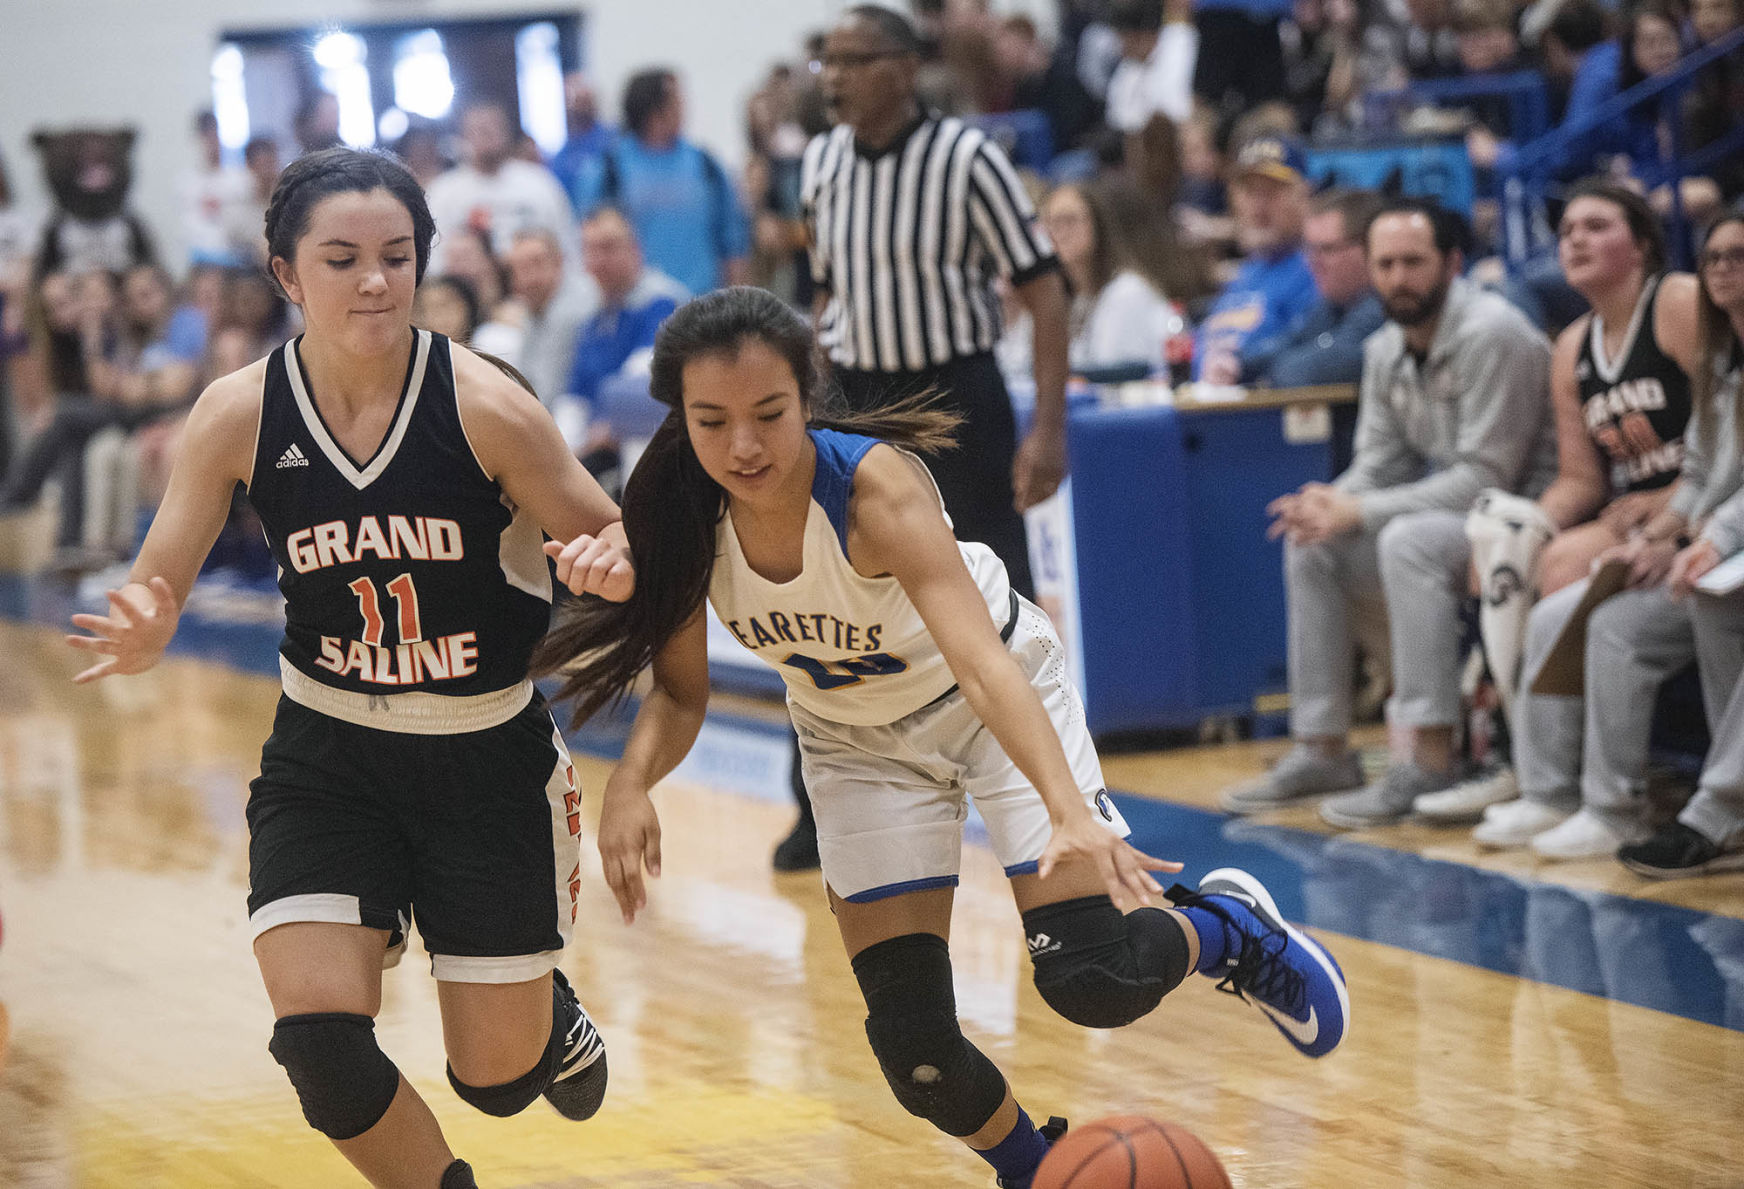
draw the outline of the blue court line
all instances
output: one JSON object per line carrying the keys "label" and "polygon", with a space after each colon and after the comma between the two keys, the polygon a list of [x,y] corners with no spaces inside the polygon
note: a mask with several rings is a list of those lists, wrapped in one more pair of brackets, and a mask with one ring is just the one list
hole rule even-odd
{"label": "blue court line", "polygon": [[[1132,843],[1145,852],[1188,862],[1190,878],[1220,866],[1239,866],[1263,880],[1286,917],[1313,927],[1744,1032],[1744,921],[1653,901],[1567,888],[1374,845],[1358,839],[1228,818],[1221,813],[1120,792],[1114,798],[1132,829]],[[262,622],[226,623],[192,612],[184,616],[171,652],[221,662],[250,673],[276,676],[279,628]],[[0,617],[61,626],[78,601],[70,588],[0,575]],[[574,749],[609,761],[620,756],[634,706],[565,734]],[[716,710],[712,723],[766,738],[787,736],[785,726]]]}

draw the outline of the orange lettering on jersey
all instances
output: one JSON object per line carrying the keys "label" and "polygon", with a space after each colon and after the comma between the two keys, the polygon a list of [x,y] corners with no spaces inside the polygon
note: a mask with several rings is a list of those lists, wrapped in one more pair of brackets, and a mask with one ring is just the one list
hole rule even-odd
{"label": "orange lettering on jersey", "polygon": [[395,555],[375,516],[365,516],[359,522],[356,540],[352,550],[353,560],[362,560],[366,550],[371,551],[380,559],[393,559]]}
{"label": "orange lettering on jersey", "polygon": [[313,544],[313,529],[303,529],[289,535],[286,541],[286,550],[295,572],[304,573],[319,567],[319,559]]}
{"label": "orange lettering on jersey", "polygon": [[374,649],[374,658],[375,684],[394,685],[402,684],[402,679],[395,665],[395,651],[378,645]]}
{"label": "orange lettering on jersey", "polygon": [[459,523],[450,519],[420,517],[390,516],[385,531],[378,516],[361,517],[354,535],[346,522],[334,521],[295,531],[286,537],[285,548],[291,566],[298,574],[360,561],[370,555],[385,560],[407,558],[416,560],[459,561],[464,559],[464,539]]}
{"label": "orange lettering on jersey", "polygon": [[476,672],[476,632],[467,632],[443,638],[448,650],[450,676],[457,677],[470,675]]}
{"label": "orange lettering on jersey", "polygon": [[461,560],[463,556],[463,542],[460,527],[456,521],[444,519],[430,519],[426,521],[428,526],[430,555],[430,560]]}
{"label": "orange lettering on jersey", "polygon": [[323,636],[321,640],[321,656],[315,661],[318,665],[336,673],[343,673],[345,668],[345,654],[337,637]]}
{"label": "orange lettering on jersey", "polygon": [[343,677],[355,670],[360,681],[371,682],[375,681],[373,657],[369,647],[359,640],[349,641],[349,647],[345,667],[339,671]]}
{"label": "orange lettering on jersey", "polygon": [[580,875],[580,864],[577,863],[570,874],[568,882],[570,901],[570,908],[571,924],[576,921],[581,882]]}
{"label": "orange lettering on jersey", "polygon": [[349,534],[345,522],[333,521],[313,527],[314,543],[321,568],[348,563],[352,560],[347,544]]}
{"label": "orange lettering on jersey", "polygon": [[417,658],[417,664],[427,671],[431,680],[442,680],[450,677],[449,662],[444,640],[419,640],[414,646]]}
{"label": "orange lettering on jersey", "polygon": [[428,560],[429,552],[426,534],[425,519],[421,517],[416,519],[416,527],[406,516],[389,516],[389,533],[395,558],[407,557],[419,560]]}

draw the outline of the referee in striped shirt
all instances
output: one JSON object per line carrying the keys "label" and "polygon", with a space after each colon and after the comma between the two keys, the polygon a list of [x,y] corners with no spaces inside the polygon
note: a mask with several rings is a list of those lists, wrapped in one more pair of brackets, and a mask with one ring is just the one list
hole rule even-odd
{"label": "referee in striped shirt", "polygon": [[[922,43],[904,16],[875,4],[850,7],[825,40],[821,88],[838,126],[810,141],[803,162],[801,194],[811,253],[819,337],[848,403],[870,408],[933,387],[966,419],[958,448],[929,461],[959,538],[988,544],[1005,563],[1015,589],[1034,595],[1021,511],[1053,494],[1066,471],[1064,389],[1067,372],[1067,292],[1057,258],[1005,153],[976,128],[925,111],[914,88]],[[1033,317],[1036,401],[1033,427],[1019,448],[1009,397],[991,352],[1000,333],[999,301],[992,285],[1002,275],[1013,285]]]}

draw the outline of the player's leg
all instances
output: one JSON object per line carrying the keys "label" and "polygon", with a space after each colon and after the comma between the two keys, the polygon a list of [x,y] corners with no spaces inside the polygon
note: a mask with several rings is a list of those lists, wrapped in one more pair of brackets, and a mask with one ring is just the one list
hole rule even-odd
{"label": "player's leg", "polygon": [[1674,601],[1663,587],[1641,590],[1627,590],[1596,607],[1587,624],[1585,667],[1585,716],[1581,781],[1581,808],[1572,818],[1532,839],[1531,848],[1540,858],[1563,859],[1612,856],[1624,844],[1647,838],[1645,790],[1652,719],[1660,684],[1695,660],[1695,640],[1687,602]]}
{"label": "player's leg", "polygon": [[1533,837],[1567,820],[1578,808],[1584,705],[1581,697],[1540,693],[1534,688],[1556,644],[1589,588],[1584,579],[1544,597],[1528,613],[1521,677],[1510,722],[1513,759],[1520,797],[1487,808],[1472,837],[1482,846],[1498,848],[1525,847]]}
{"label": "player's leg", "polygon": [[424,739],[415,799],[404,811],[419,824],[413,903],[439,988],[451,1086],[464,1101],[489,1115],[513,1116],[543,1095],[562,1115],[583,1120],[596,1112],[604,1098],[607,1070],[603,1041],[557,965],[572,931],[580,880],[580,792],[573,765],[543,699],[536,695],[515,718],[488,729]]}
{"label": "player's leg", "polygon": [[1690,599],[1702,686],[1712,740],[1695,795],[1672,822],[1665,823],[1650,839],[1620,848],[1618,857],[1635,872],[1658,878],[1675,878],[1744,868],[1744,679],[1744,606],[1734,597],[1697,594]]}
{"label": "player's leg", "polygon": [[384,961],[391,965],[403,945],[409,910],[403,837],[378,791],[373,761],[391,764],[376,733],[338,721],[282,698],[247,808],[250,837],[250,917],[255,953],[276,1018],[269,1050],[288,1074],[306,1117],[375,1185],[462,1189],[472,1181],[464,1163],[455,1160],[427,1107],[379,1047],[374,1030]]}
{"label": "player's leg", "polygon": [[1285,544],[1285,578],[1287,601],[1287,663],[1291,702],[1290,733],[1295,745],[1268,775],[1228,791],[1221,807],[1234,814],[1259,812],[1314,796],[1361,787],[1363,774],[1357,756],[1347,747],[1354,702],[1352,679],[1358,633],[1364,626],[1386,624],[1375,534],[1363,532],[1314,545]]}
{"label": "player's leg", "polygon": [[910,1112],[963,1141],[989,1162],[1006,1185],[1024,1187],[1050,1140],[1020,1109],[998,1069],[962,1035],[956,1014],[947,940],[967,808],[954,763],[939,753],[937,720],[963,713],[960,694],[888,726],[852,727],[823,721],[797,705],[792,708],[818,831],[820,860],[836,919],[867,1004],[866,1036],[896,1098]]}
{"label": "player's leg", "polygon": [[1391,762],[1380,779],[1361,789],[1328,799],[1319,806],[1322,819],[1341,828],[1361,828],[1394,822],[1409,814],[1417,797],[1443,791],[1455,783],[1453,741],[1460,714],[1461,608],[1467,597],[1471,549],[1461,515],[1432,510],[1395,517],[1378,533],[1377,548],[1391,638],[1393,690],[1388,719],[1412,734],[1411,754]]}
{"label": "player's leg", "polygon": [[1050,1142],[1064,1127],[1056,1120],[1050,1130],[1039,1129],[1021,1109],[999,1069],[963,1035],[957,1018],[947,938],[955,890],[940,887],[869,901],[849,901],[830,891],[831,905],[867,1006],[866,1035],[897,1102],[912,1114],[965,1143],[993,1167],[1001,1186],[1026,1189]]}
{"label": "player's leg", "polygon": [[[1211,975],[1260,1004],[1301,1051],[1317,1057],[1337,1046],[1344,1033],[1349,1001],[1337,966],[1319,945],[1282,922],[1263,887],[1242,872],[1216,872],[1197,893],[1172,888],[1176,909],[1141,908],[1125,915],[1115,908],[1098,873],[1086,862],[1061,865],[1044,882],[1034,873],[1052,832],[1045,804],[973,713],[968,720],[943,718],[930,726],[962,761],[964,785],[983,816],[993,848],[1010,878],[1023,919],[1038,990],[1059,1015],[1085,1026],[1107,1028],[1125,1026],[1149,1012],[1193,970]],[[1067,675],[1058,638],[1044,613],[1025,601],[1009,645],[1051,720],[1082,797],[1106,828],[1124,838],[1130,830],[1105,790],[1103,776],[1081,705]]]}
{"label": "player's leg", "polygon": [[272,928],[255,938],[254,950],[276,1018],[270,1050],[291,1080],[309,1125],[322,1132],[374,1186],[457,1189],[471,1183],[464,1164],[455,1160],[430,1110],[377,1045],[373,1021],[380,1008],[382,960],[389,932],[365,926],[297,921]]}

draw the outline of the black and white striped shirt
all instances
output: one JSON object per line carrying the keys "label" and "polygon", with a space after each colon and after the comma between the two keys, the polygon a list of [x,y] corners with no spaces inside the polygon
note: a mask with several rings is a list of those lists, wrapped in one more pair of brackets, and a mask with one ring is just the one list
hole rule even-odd
{"label": "black and white striped shirt", "polygon": [[1058,265],[1053,247],[1037,223],[1036,212],[1003,151],[982,132],[953,117],[926,116],[886,148],[871,154],[856,144],[852,128],[844,124],[811,140],[804,157],[800,194],[811,240],[812,276],[830,295],[819,328],[819,339],[837,366],[877,371],[920,371],[992,349],[1000,334],[999,304],[991,285],[997,273],[1020,285]]}

